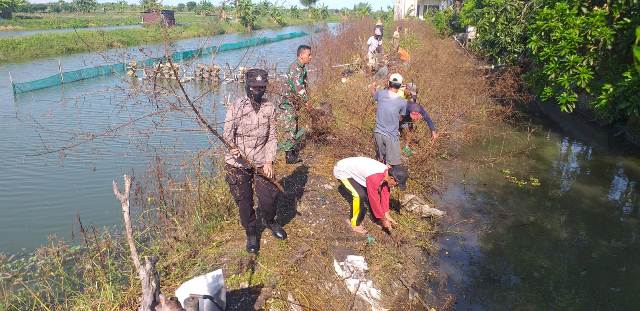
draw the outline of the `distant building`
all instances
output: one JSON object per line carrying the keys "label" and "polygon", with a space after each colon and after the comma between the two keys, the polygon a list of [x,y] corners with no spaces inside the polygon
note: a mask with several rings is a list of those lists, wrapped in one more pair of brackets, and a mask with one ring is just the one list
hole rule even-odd
{"label": "distant building", "polygon": [[408,16],[416,17],[420,19],[424,19],[425,15],[432,11],[438,10],[441,6],[443,1],[446,3],[450,1],[434,0],[394,0],[394,20],[399,20],[403,19]]}
{"label": "distant building", "polygon": [[153,10],[149,11],[145,11],[141,13],[142,18],[142,22],[144,25],[155,24],[162,22],[169,27],[175,26],[176,23],[173,10]]}

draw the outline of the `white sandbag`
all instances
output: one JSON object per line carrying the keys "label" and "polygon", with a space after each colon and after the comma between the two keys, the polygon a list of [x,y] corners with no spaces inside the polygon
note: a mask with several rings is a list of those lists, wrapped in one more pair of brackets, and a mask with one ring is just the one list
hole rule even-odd
{"label": "white sandbag", "polygon": [[226,309],[226,291],[222,269],[221,269],[196,277],[185,282],[176,290],[175,295],[183,306],[185,305],[185,300],[191,295],[207,295],[213,297],[215,303],[208,299],[200,299],[199,310],[204,311],[222,311]]}
{"label": "white sandbag", "polygon": [[371,305],[371,311],[383,311],[387,310],[381,305],[381,291],[373,286],[373,281],[367,278],[367,274],[368,266],[363,256],[348,255],[344,262],[339,262],[334,259],[334,268],[337,275],[345,280],[345,283],[349,291],[356,294]]}

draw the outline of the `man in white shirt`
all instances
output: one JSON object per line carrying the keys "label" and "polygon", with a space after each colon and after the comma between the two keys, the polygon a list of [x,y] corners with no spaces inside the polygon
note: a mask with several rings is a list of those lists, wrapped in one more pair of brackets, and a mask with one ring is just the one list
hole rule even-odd
{"label": "man in white shirt", "polygon": [[379,48],[382,44],[382,33],[380,29],[376,28],[374,32],[374,35],[370,37],[369,38],[367,42],[368,49],[367,50],[368,65],[372,70],[375,66],[376,62],[376,53]]}

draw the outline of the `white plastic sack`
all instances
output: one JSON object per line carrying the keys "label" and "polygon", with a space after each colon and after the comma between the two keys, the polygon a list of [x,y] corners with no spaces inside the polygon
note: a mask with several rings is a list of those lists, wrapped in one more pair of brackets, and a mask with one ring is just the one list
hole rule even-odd
{"label": "white plastic sack", "polygon": [[356,293],[360,297],[370,304],[372,311],[383,311],[388,310],[381,306],[381,291],[374,287],[372,280],[367,279],[367,274],[368,266],[363,256],[348,255],[344,262],[339,262],[334,259],[334,268],[338,276],[344,279],[348,290],[352,293]]}
{"label": "white plastic sack", "polygon": [[185,282],[176,290],[175,295],[183,306],[185,305],[185,300],[191,295],[207,295],[213,297],[214,303],[207,299],[200,299],[199,310],[204,311],[224,311],[226,308],[226,291],[222,269],[220,269],[194,278]]}
{"label": "white plastic sack", "polygon": [[422,217],[441,217],[447,214],[446,212],[439,210],[435,208],[431,208],[423,199],[415,195],[410,194],[406,194],[400,203],[406,209],[414,213],[418,214]]}

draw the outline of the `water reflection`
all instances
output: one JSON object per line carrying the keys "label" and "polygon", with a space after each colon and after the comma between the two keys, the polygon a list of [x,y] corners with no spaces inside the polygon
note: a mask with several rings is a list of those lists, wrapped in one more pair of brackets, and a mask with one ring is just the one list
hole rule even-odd
{"label": "water reflection", "polygon": [[622,215],[627,216],[638,214],[638,205],[633,203],[637,201],[636,194],[636,188],[637,182],[629,179],[629,178],[625,173],[625,169],[619,164],[610,186],[609,192],[607,196],[608,200],[620,208]]}
{"label": "water reflection", "polygon": [[590,161],[592,156],[592,147],[586,146],[576,140],[572,140],[564,136],[558,146],[559,148],[559,152],[558,159],[553,162],[552,168],[554,172],[554,175],[560,177],[560,191],[564,193],[570,191],[573,184],[581,173],[581,161]]}

